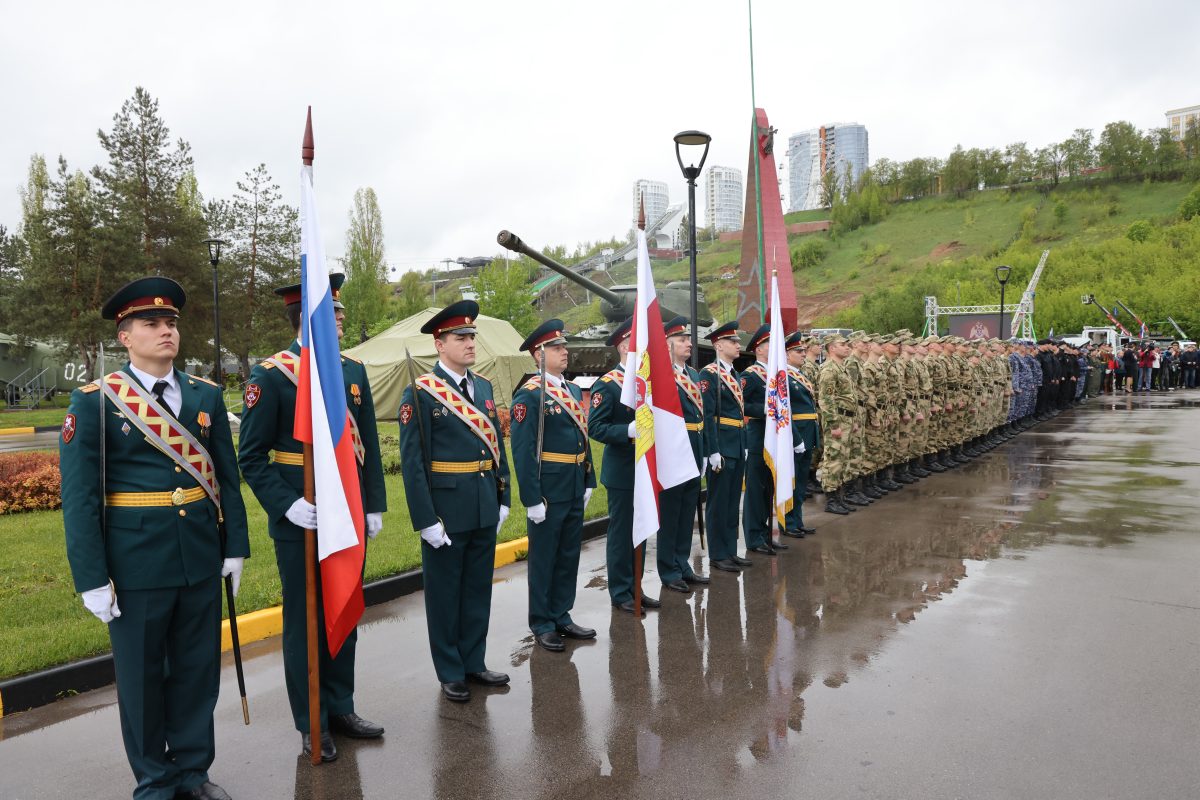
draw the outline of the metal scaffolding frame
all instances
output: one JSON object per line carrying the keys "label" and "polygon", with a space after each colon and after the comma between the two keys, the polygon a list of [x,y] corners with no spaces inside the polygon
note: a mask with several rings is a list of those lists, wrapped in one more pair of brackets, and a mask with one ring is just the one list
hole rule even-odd
{"label": "metal scaffolding frame", "polygon": [[[1004,314],[1012,314],[1009,336],[1030,340],[1036,339],[1033,323],[1034,302],[1037,286],[1047,261],[1050,249],[1043,252],[1036,268],[1022,296],[1020,303],[1015,306],[1006,304],[1004,308]],[[942,315],[977,314],[1001,314],[1000,304],[944,307],[938,305],[936,296],[925,296],[925,327],[922,335],[936,334],[938,317]]]}

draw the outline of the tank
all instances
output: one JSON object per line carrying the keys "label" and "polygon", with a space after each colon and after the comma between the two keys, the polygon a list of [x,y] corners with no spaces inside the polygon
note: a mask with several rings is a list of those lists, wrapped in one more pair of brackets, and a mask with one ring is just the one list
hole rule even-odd
{"label": "tank", "polygon": [[[500,245],[530,258],[598,296],[605,322],[567,336],[570,359],[568,372],[572,375],[602,376],[617,365],[616,350],[606,345],[607,338],[618,325],[634,313],[636,301],[636,285],[602,286],[526,245],[518,236],[508,231],[501,231],[496,238]],[[690,317],[690,282],[674,280],[658,291],[658,299],[664,322],[676,316]],[[702,338],[715,324],[705,301],[702,290],[697,289],[697,310],[700,357],[700,364],[710,363],[715,356],[710,344]]]}

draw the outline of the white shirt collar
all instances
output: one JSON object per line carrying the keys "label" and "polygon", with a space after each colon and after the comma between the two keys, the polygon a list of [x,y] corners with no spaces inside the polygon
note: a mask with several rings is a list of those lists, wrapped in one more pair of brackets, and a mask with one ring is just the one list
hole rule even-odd
{"label": "white shirt collar", "polygon": [[565,381],[561,376],[555,376],[547,372],[546,377],[550,384],[558,388],[562,388]]}
{"label": "white shirt collar", "polygon": [[[456,387],[460,386],[462,379],[470,377],[466,374],[460,374],[449,368],[444,362],[439,359],[438,363],[441,368],[453,381],[453,382]],[[474,382],[468,379],[468,385]]]}
{"label": "white shirt collar", "polygon": [[176,389],[178,385],[173,367],[167,375],[161,378],[156,377],[138,368],[130,362],[129,369],[143,386],[148,390],[152,390],[155,384],[160,380],[166,381],[168,385],[168,390]]}

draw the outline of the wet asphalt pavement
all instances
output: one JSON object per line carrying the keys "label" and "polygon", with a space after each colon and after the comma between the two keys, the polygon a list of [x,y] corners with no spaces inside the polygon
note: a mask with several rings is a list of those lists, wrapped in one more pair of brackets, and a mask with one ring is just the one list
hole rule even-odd
{"label": "wet asphalt pavement", "polygon": [[[600,630],[594,643],[569,643],[565,655],[536,650],[525,626],[525,568],[521,563],[497,571],[488,666],[512,674],[507,691],[479,691],[468,705],[441,700],[425,639],[423,595],[414,595],[368,610],[359,637],[357,711],[389,730],[380,742],[339,741],[340,760],[314,769],[302,757],[287,709],[277,640],[246,647],[252,726],[243,727],[232,666],[224,670],[212,777],[236,798],[922,798],[1180,798],[1200,796],[1200,534],[1200,391],[1091,402],[1040,425],[958,470],[924,480],[844,519],[818,512],[820,496],[805,507],[819,533],[735,576],[717,572],[710,586],[687,596],[663,591],[663,608],[641,622],[610,608],[605,587],[603,539],[584,548],[575,620]],[[133,785],[120,742],[114,690],[104,689],[0,720],[0,798],[128,797]],[[658,596],[656,576],[648,570],[645,587]]]}

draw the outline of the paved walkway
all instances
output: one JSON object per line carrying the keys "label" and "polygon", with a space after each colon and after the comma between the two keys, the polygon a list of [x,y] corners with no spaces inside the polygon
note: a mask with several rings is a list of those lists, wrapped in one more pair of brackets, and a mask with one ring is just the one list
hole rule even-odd
{"label": "paved walkway", "polygon": [[[604,586],[604,543],[585,546],[575,620],[600,630],[596,643],[570,644],[565,655],[535,650],[525,626],[525,568],[519,563],[497,573],[488,665],[513,675],[508,691],[481,692],[466,706],[447,704],[438,694],[425,639],[422,594],[369,610],[359,638],[358,711],[389,729],[378,743],[340,742],[340,760],[315,769],[299,756],[299,738],[288,717],[277,641],[247,647],[252,726],[243,727],[231,666],[223,674],[213,778],[237,798],[782,798],[1082,798],[1195,797],[1200,781],[1196,744],[1200,739],[1200,534],[1200,392],[1092,402],[1051,420],[958,470],[925,480],[845,519],[809,511],[820,533],[773,559],[761,557],[741,577],[717,573],[710,587],[686,597],[669,591],[643,624],[610,609]],[[133,786],[120,743],[114,691],[108,688],[0,720],[0,798],[126,797]],[[652,571],[645,584],[658,595]]]}

